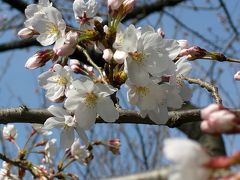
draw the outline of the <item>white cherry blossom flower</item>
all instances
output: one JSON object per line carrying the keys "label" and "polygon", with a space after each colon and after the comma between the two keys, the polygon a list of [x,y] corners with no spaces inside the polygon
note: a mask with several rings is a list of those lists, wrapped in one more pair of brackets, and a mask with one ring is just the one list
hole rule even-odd
{"label": "white cherry blossom flower", "polygon": [[131,105],[134,105],[138,107],[140,111],[140,115],[144,118],[147,114],[148,115],[150,119],[154,121],[157,124],[164,124],[167,122],[168,118],[168,107],[176,108],[180,108],[182,104],[182,100],[180,96],[178,94],[175,89],[171,89],[169,85],[165,84],[160,85],[153,83],[150,79],[149,81],[145,81],[145,84],[141,85],[141,86],[133,84],[131,81],[127,80],[126,84],[129,88],[127,94],[128,100]]}
{"label": "white cherry blossom flower", "polygon": [[61,107],[53,106],[53,105],[48,108],[48,110],[49,112],[55,116],[56,117],[51,117],[46,120],[44,124],[44,129],[48,129],[47,130],[54,128],[60,128],[62,129],[60,137],[60,142],[61,146],[63,149],[70,148],[70,147],[74,141],[75,137],[74,135],[74,131],[77,130],[79,135],[82,135],[79,137],[83,140],[86,145],[88,141],[86,137],[85,133],[81,128],[77,128],[77,124],[74,118],[69,114],[68,114],[66,110]]}
{"label": "white cherry blossom flower", "polygon": [[8,140],[11,141],[11,140],[15,140],[17,137],[17,131],[14,125],[12,124],[7,124],[7,125],[3,127],[3,137]]}
{"label": "white cherry blossom flower", "polygon": [[78,36],[79,36],[77,32],[73,32],[71,31],[69,32],[63,37],[57,41],[53,49],[55,53],[59,56],[68,56],[74,53],[74,52],[76,48],[76,46],[78,42]]}
{"label": "white cherry blossom flower", "polygon": [[24,23],[28,27],[30,27],[35,31],[39,33],[37,39],[43,46],[47,46],[52,44],[59,39],[64,36],[66,27],[66,25],[64,21],[60,12],[55,8],[50,6],[43,9],[43,13],[40,13],[34,14],[34,16]]}
{"label": "white cherry blossom flower", "polygon": [[46,93],[46,97],[50,100],[56,102],[60,100],[65,96],[66,92],[69,88],[70,85],[73,80],[72,71],[68,66],[63,67],[59,64],[55,64],[53,68],[53,71],[48,71],[43,73],[38,76],[38,81],[40,86],[41,86],[47,91]]}
{"label": "white cherry blossom flower", "polygon": [[35,14],[39,13],[41,13],[39,14],[44,13],[44,8],[49,7],[53,6],[51,5],[53,4],[48,1],[50,0],[39,0],[39,3],[37,4],[32,4],[28,5],[26,9],[25,10],[25,15],[28,19],[33,17]]}
{"label": "white cherry blossom flower", "polygon": [[76,80],[72,82],[73,88],[68,91],[66,95],[67,97],[64,106],[68,109],[75,112],[75,116],[76,120],[81,128],[85,129],[89,129],[95,122],[97,114],[105,121],[110,122],[114,122],[119,116],[119,114],[115,107],[113,102],[109,96],[116,91],[111,85],[107,85],[100,83],[93,84],[95,83],[87,77],[83,76],[80,80]]}
{"label": "white cherry blossom flower", "polygon": [[117,45],[118,50],[123,51],[128,54],[125,64],[125,68],[128,74],[128,78],[134,83],[140,85],[149,78],[149,73],[153,75],[159,73],[164,72],[169,66],[172,62],[173,59],[177,56],[180,51],[180,47],[178,45],[177,41],[173,40],[169,40],[163,39],[157,34],[159,33],[153,32],[148,28],[142,30],[136,29],[132,24],[123,32],[123,39],[121,43]]}
{"label": "white cherry blossom flower", "polygon": [[80,144],[80,140],[78,139],[76,139],[72,145],[70,151],[71,151],[71,155],[80,162],[84,164],[85,163],[85,159],[89,157],[90,154],[86,147],[87,146],[83,146]]}
{"label": "white cherry blossom flower", "polygon": [[85,29],[92,28],[93,26],[94,20],[97,20],[101,22],[103,20],[99,17],[95,17],[97,13],[97,4],[96,0],[75,0],[73,3],[73,9],[75,17],[76,20],[79,21],[80,25],[81,25],[80,27],[81,29]]}
{"label": "white cherry blossom flower", "polygon": [[207,180],[210,176],[211,171],[208,169],[204,167],[204,164],[208,162],[210,158],[209,156],[198,143],[191,140],[185,139],[171,138],[173,139],[168,139],[164,141],[164,147],[163,151],[167,159],[168,159],[174,163],[172,167],[171,172],[168,179],[171,180],[203,180]]}

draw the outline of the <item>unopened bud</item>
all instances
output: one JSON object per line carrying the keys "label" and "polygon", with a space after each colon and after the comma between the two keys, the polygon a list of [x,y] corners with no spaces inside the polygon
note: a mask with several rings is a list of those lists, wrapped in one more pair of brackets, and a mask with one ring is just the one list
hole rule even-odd
{"label": "unopened bud", "polygon": [[116,10],[119,9],[119,8],[122,4],[124,0],[108,0],[108,8],[112,10]]}
{"label": "unopened bud", "polygon": [[129,13],[133,10],[134,6],[135,0],[124,0],[123,4],[124,10],[127,15]]}
{"label": "unopened bud", "polygon": [[20,37],[22,39],[28,39],[32,37],[32,36],[36,34],[37,33],[33,30],[29,28],[25,28],[21,29],[18,33],[18,37]]}
{"label": "unopened bud", "polygon": [[15,140],[17,136],[17,132],[15,126],[12,124],[7,124],[7,125],[3,127],[3,137],[8,140],[10,141]]}
{"label": "unopened bud", "polygon": [[165,37],[165,33],[160,27],[159,29],[158,27],[157,32],[159,35],[160,36],[163,38]]}
{"label": "unopened bud", "polygon": [[199,59],[205,56],[208,52],[204,49],[203,49],[198,46],[195,46],[191,47],[187,49],[183,49],[178,56],[180,57],[184,56],[188,56],[189,61],[190,60]]}
{"label": "unopened bud", "polygon": [[42,66],[53,57],[54,54],[52,50],[48,49],[46,50],[40,51],[38,52],[28,59],[25,65],[26,68],[31,69],[35,69]]}
{"label": "unopened bud", "polygon": [[103,52],[103,58],[106,62],[110,62],[112,60],[113,54],[112,50],[110,49],[105,49]]}
{"label": "unopened bud", "polygon": [[75,59],[71,59],[70,62],[70,68],[76,73],[81,73],[82,71],[81,65],[79,61],[80,60]]}
{"label": "unopened bud", "polygon": [[120,140],[118,139],[112,139],[108,141],[108,144],[112,146],[118,146],[119,148],[120,144]]}
{"label": "unopened bud", "polygon": [[113,56],[114,60],[119,64],[123,64],[125,59],[126,59],[127,55],[124,51],[122,51],[116,50]]}
{"label": "unopened bud", "polygon": [[240,80],[240,71],[238,71],[234,76],[235,81],[236,80]]}

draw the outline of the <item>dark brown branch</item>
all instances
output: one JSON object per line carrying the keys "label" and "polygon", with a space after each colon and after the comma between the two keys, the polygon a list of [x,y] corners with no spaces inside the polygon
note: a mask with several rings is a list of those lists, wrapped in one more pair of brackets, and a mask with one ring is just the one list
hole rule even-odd
{"label": "dark brown branch", "polygon": [[[25,107],[17,107],[19,108],[0,109],[0,122],[1,124],[12,123],[39,123],[43,124],[47,118],[51,117],[52,115],[45,109],[29,109]],[[192,110],[170,111],[169,114],[169,119],[166,124],[159,124],[161,125],[165,125],[172,128],[174,127],[178,127],[183,124],[191,122],[197,122],[201,121],[200,114],[200,109],[190,109]],[[157,125],[147,117],[146,118],[142,118],[137,112],[129,110],[119,110],[120,115],[119,119],[114,123],[119,124],[125,123],[136,124],[142,124]],[[99,116],[96,120],[96,123],[108,123],[104,121],[103,121]]]}
{"label": "dark brown branch", "polygon": [[[46,109],[28,109],[24,107],[18,107],[20,108],[16,108],[2,109],[0,111],[0,122],[1,124],[12,123],[44,123],[46,119],[52,116]],[[167,123],[166,124],[162,124],[160,125],[165,125],[169,127],[177,127],[181,125],[182,124],[190,122],[197,122],[201,120],[200,117],[200,109],[192,109],[194,110],[174,111],[169,112],[170,117]],[[126,110],[119,110],[120,115],[119,119],[114,123],[119,124],[125,123],[138,124],[147,124],[154,125],[156,124],[147,117],[145,118],[141,118],[139,114],[134,111]],[[96,121],[96,123],[107,123],[98,117]]]}
{"label": "dark brown branch", "polygon": [[7,50],[17,49],[30,47],[35,46],[40,46],[40,44],[35,40],[37,39],[26,39],[22,40],[17,40],[1,44],[0,45],[0,52],[9,51]]}

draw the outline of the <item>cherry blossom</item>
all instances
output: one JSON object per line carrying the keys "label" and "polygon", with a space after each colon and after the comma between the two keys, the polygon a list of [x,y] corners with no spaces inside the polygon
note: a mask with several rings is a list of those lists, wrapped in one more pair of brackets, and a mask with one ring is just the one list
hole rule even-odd
{"label": "cherry blossom", "polygon": [[99,83],[95,83],[87,77],[83,76],[78,80],[74,80],[72,84],[73,88],[69,90],[66,94],[67,98],[64,105],[68,109],[75,112],[75,116],[76,120],[81,128],[85,129],[89,129],[95,122],[97,114],[104,120],[108,122],[114,122],[119,116],[119,114],[115,107],[113,102],[109,96],[117,91],[112,86]]}
{"label": "cherry blossom", "polygon": [[209,155],[208,155],[198,143],[191,140],[185,139],[172,138],[164,141],[164,147],[163,151],[166,158],[174,163],[171,170],[170,174],[168,178],[170,180],[183,180],[181,179],[188,180],[208,180],[211,174],[211,170],[205,167],[204,168],[204,164],[208,162],[210,159]]}
{"label": "cherry blossom", "polygon": [[46,91],[46,96],[49,100],[54,101],[59,101],[65,96],[66,92],[69,88],[70,85],[73,80],[72,71],[68,66],[63,67],[59,64],[55,64],[52,71],[48,71],[41,74],[38,78],[39,85],[43,87],[47,92]]}
{"label": "cherry blossom", "polygon": [[62,129],[60,137],[60,142],[61,146],[63,149],[70,148],[70,147],[74,141],[75,137],[74,134],[74,130],[79,131],[78,134],[83,136],[79,137],[82,138],[86,145],[88,141],[84,132],[81,128],[77,128],[77,124],[74,118],[69,114],[68,114],[66,110],[61,107],[53,106],[53,105],[48,108],[48,110],[49,112],[55,116],[56,117],[51,117],[46,120],[43,128],[48,130],[54,128],[60,128]]}

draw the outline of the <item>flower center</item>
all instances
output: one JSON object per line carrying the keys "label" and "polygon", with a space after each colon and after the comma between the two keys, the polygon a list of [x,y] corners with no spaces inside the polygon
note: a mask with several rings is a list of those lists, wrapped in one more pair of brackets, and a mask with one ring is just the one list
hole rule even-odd
{"label": "flower center", "polygon": [[97,97],[94,93],[90,92],[92,93],[87,93],[87,95],[85,99],[85,102],[87,106],[92,107],[96,104],[97,98]]}
{"label": "flower center", "polygon": [[144,58],[144,54],[142,52],[136,51],[134,52],[130,52],[129,55],[131,56],[132,60],[136,61],[137,62],[142,62]]}
{"label": "flower center", "polygon": [[68,80],[67,79],[61,76],[59,76],[59,78],[58,76],[56,80],[57,84],[65,86],[66,84],[67,86]]}
{"label": "flower center", "polygon": [[51,23],[52,24],[48,24],[48,29],[47,34],[58,34],[59,32],[58,28],[55,24]]}
{"label": "flower center", "polygon": [[140,86],[135,88],[137,89],[136,90],[137,94],[144,96],[146,96],[149,92],[149,88]]}

